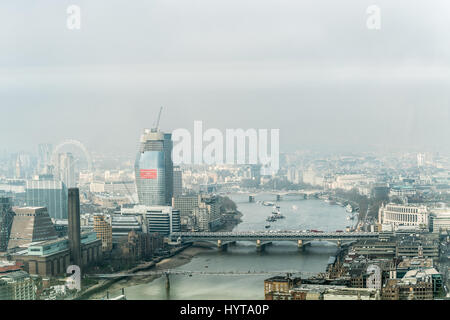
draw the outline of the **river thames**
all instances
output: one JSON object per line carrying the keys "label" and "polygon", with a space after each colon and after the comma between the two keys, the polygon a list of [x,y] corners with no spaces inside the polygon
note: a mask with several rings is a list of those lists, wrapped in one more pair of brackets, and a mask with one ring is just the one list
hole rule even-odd
{"label": "river thames", "polygon": [[[324,272],[326,268],[329,257],[336,253],[336,245],[329,243],[314,243],[304,251],[299,251],[295,242],[274,242],[272,246],[267,247],[265,252],[257,253],[255,243],[245,242],[237,242],[236,246],[230,246],[226,252],[221,252],[216,249],[208,250],[197,255],[188,263],[175,269],[181,270],[218,272],[223,271],[235,271],[245,272],[249,271],[271,271],[294,270],[305,272]],[[170,275],[170,291],[165,289],[165,279],[161,277],[153,281],[126,288],[126,298],[131,300],[172,299],[192,299],[196,300],[233,299],[240,299],[257,300],[264,299],[264,279],[271,275],[194,275],[190,276],[178,275]],[[248,203],[248,194],[232,194],[228,196],[237,204],[239,211],[243,214],[241,223],[235,227],[232,231],[262,230],[300,230],[315,229],[325,231],[344,230],[351,222],[346,219],[348,214],[343,207],[336,205],[331,205],[320,199],[300,200],[298,196],[285,196],[278,204],[285,219],[280,219],[270,224],[272,228],[266,229],[266,218],[271,215],[272,207],[263,205],[256,202]],[[256,201],[268,201],[275,202],[275,194],[256,194]]]}

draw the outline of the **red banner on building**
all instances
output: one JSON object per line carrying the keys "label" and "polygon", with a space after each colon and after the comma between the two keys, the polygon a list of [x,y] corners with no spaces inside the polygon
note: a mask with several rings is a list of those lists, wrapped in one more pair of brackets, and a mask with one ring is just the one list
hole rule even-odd
{"label": "red banner on building", "polygon": [[157,177],[157,169],[141,169],[140,172],[140,178],[143,179],[156,179]]}

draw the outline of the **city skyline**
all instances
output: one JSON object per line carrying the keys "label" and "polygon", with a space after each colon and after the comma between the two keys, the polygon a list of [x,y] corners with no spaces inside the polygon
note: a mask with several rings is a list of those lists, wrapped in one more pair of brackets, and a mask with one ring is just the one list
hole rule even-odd
{"label": "city skyline", "polygon": [[[448,40],[450,1],[435,0],[432,5],[421,0],[183,0],[64,0],[0,1],[0,169],[0,300],[153,300],[155,309],[170,319],[182,316],[220,318],[282,318],[291,306],[297,311],[311,300],[358,300],[450,300],[450,44]],[[304,300],[297,304],[275,303],[271,300]],[[346,313],[329,308],[335,315]],[[398,306],[402,313],[412,309]],[[322,310],[313,304],[314,313]]]}

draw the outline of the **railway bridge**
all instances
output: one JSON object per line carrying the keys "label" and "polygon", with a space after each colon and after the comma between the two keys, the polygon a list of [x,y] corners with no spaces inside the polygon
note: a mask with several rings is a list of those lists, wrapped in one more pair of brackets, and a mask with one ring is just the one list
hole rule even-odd
{"label": "railway bridge", "polygon": [[303,249],[313,241],[323,241],[336,243],[338,247],[360,240],[378,239],[379,232],[314,232],[292,231],[246,231],[244,232],[173,232],[169,237],[172,242],[181,243],[204,241],[216,242],[219,249],[226,250],[229,245],[239,241],[250,241],[255,242],[258,251],[262,251],[268,245],[275,241],[295,241],[299,249]]}

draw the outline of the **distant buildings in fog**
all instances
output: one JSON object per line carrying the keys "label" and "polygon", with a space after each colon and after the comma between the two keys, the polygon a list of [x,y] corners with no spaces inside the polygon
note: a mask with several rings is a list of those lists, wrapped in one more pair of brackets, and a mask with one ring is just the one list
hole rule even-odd
{"label": "distant buildings in fog", "polygon": [[450,231],[450,208],[446,207],[431,206],[427,206],[423,204],[410,204],[406,205],[400,204],[390,203],[383,205],[379,208],[378,219],[382,231],[394,231],[402,229],[419,230],[424,230],[436,233],[440,233]]}
{"label": "distant buildings in fog", "polygon": [[57,219],[67,219],[67,189],[65,185],[62,181],[54,179],[52,175],[40,175],[36,179],[27,181],[25,189],[26,195],[26,206],[47,207],[50,217]]}

